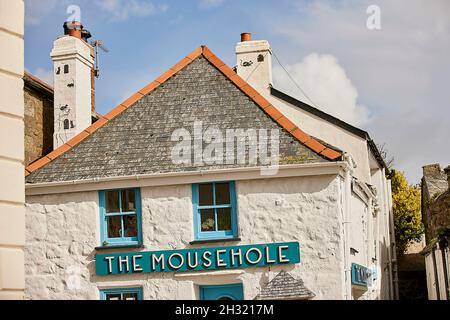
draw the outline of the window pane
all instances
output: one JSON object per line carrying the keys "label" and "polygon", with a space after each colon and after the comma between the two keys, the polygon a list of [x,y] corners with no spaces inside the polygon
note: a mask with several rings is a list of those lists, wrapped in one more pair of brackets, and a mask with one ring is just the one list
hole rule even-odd
{"label": "window pane", "polygon": [[231,208],[225,208],[223,209],[217,209],[218,229],[218,231],[225,231],[230,230],[232,229],[231,224]]}
{"label": "window pane", "polygon": [[217,184],[216,185],[216,203],[217,205],[230,204],[230,190],[229,183],[219,183]]}
{"label": "window pane", "polygon": [[105,193],[106,207],[106,213],[116,213],[120,212],[119,207],[119,192],[117,191],[109,191]]}
{"label": "window pane", "polygon": [[199,204],[200,206],[204,206],[213,205],[213,189],[212,184],[200,184],[199,187]]}
{"label": "window pane", "polygon": [[106,294],[106,300],[121,300],[121,294],[119,293],[116,294],[116,293],[112,294]]}
{"label": "window pane", "polygon": [[123,217],[124,219],[124,237],[137,237],[137,216],[135,215],[128,215]]}
{"label": "window pane", "polygon": [[122,198],[122,212],[132,212],[136,211],[135,202],[135,191],[133,190],[125,190],[121,192]]}
{"label": "window pane", "polygon": [[108,237],[109,238],[120,238],[121,236],[121,216],[114,216],[112,217],[107,217]]}
{"label": "window pane", "polygon": [[201,222],[201,231],[204,232],[211,231],[215,231],[215,217],[214,210],[212,209],[208,209],[204,210],[200,210]]}
{"label": "window pane", "polygon": [[136,292],[132,292],[134,293],[124,293],[123,296],[123,300],[138,300],[138,293]]}

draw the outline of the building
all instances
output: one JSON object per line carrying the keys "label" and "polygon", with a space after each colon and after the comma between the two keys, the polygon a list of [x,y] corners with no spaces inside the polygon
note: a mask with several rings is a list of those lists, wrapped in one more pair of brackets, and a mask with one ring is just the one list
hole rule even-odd
{"label": "building", "polygon": [[[54,105],[54,92],[53,87],[29,72],[25,71],[23,79],[24,83],[24,112],[25,134],[25,165],[27,166],[38,160],[53,151],[54,129],[55,126],[54,121],[55,114]],[[91,124],[98,120],[99,116],[93,106],[91,114]]]}
{"label": "building", "polygon": [[24,135],[24,102],[23,83],[22,79],[24,71],[24,4],[22,0],[0,0],[0,98],[0,134],[2,138],[0,144],[0,199],[0,300],[9,299],[23,299],[25,283],[24,266],[25,225],[25,211],[24,206],[25,198],[23,173],[24,169],[24,149],[23,145]]}
{"label": "building", "polygon": [[[251,34],[243,34],[236,48],[237,66],[233,71],[205,46],[199,47],[150,84],[140,90],[92,125],[76,126],[80,131],[47,155],[26,168],[26,298],[34,299],[395,299],[395,246],[393,234],[390,186],[385,166],[374,144],[367,133],[289,97],[272,88],[271,67],[272,52],[267,41],[251,41]],[[72,49],[87,53],[88,43],[77,34],[68,34],[55,41],[55,53],[60,43],[72,43]],[[72,101],[62,110],[55,96],[55,113],[67,108],[82,119],[87,111],[88,100]],[[55,79],[55,90],[67,95],[72,94],[66,82]],[[87,68],[82,77],[74,76],[74,82],[87,81]],[[66,61],[59,60],[54,64],[57,70]]]}
{"label": "building", "polygon": [[422,190],[422,217],[425,228],[425,236],[427,245],[421,253],[425,256],[425,260],[428,294],[429,300],[450,300],[450,294],[449,280],[450,270],[449,245],[450,231],[450,166],[442,171],[439,164],[428,165],[423,167]]}
{"label": "building", "polygon": [[24,78],[24,95],[25,149],[25,165],[27,166],[37,160],[50,153],[53,149],[53,132],[54,112],[53,107],[54,103],[53,98],[53,87],[43,81],[25,70]]}

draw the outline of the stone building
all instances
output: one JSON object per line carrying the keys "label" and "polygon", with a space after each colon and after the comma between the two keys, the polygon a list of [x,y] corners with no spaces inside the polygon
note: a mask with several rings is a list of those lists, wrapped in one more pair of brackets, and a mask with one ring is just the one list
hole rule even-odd
{"label": "stone building", "polygon": [[438,163],[433,165],[423,166],[422,191],[422,215],[425,228],[426,242],[427,245],[422,252],[425,258],[427,278],[428,296],[430,300],[450,300],[450,295],[449,282],[450,268],[449,247],[448,247],[450,235],[450,166],[443,171]]}
{"label": "stone building", "polygon": [[[76,128],[81,131],[47,155],[26,168],[27,243],[26,248],[26,298],[31,299],[102,299],[109,300],[154,299],[393,299],[397,297],[395,285],[395,246],[393,234],[390,184],[386,176],[386,167],[369,134],[272,89],[271,64],[272,53],[268,41],[252,41],[250,34],[243,34],[236,48],[237,68],[232,70],[205,46],[199,47],[154,81],[137,92],[90,126]],[[73,49],[85,52],[86,42],[76,34],[67,34],[71,39],[57,40],[54,44],[71,43]],[[73,110],[87,110],[75,102],[68,106]],[[55,86],[66,89],[65,81],[55,81]],[[87,80],[74,76],[75,83]]]}
{"label": "stone building", "polygon": [[53,99],[53,87],[49,85],[29,72],[25,72],[23,80],[24,80],[25,132],[25,164],[26,166],[41,158],[53,150],[53,124],[54,120]]}

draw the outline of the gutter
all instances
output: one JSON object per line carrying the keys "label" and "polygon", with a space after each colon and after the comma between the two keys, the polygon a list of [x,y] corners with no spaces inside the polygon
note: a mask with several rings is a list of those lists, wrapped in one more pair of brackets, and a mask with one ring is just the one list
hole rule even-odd
{"label": "gutter", "polygon": [[82,180],[61,181],[57,182],[35,183],[37,184],[27,183],[25,186],[26,195],[54,194],[72,192],[91,191],[103,189],[112,189],[117,188],[157,186],[208,182],[222,180],[242,180],[265,179],[300,176],[331,175],[339,174],[349,165],[343,161],[332,162],[280,165],[277,172],[273,175],[262,175],[264,167],[256,167],[204,170],[200,170],[184,172],[176,172],[147,174],[127,176],[94,178]]}

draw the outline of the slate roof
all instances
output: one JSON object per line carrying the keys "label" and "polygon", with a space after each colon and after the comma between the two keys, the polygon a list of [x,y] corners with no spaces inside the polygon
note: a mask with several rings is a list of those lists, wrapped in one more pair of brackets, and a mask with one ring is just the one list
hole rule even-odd
{"label": "slate roof", "polygon": [[315,294],[307,288],[305,287],[302,279],[296,279],[287,272],[283,270],[269,282],[266,286],[261,289],[261,291],[256,298],[256,300],[277,300],[286,299],[299,300],[303,299],[304,300],[314,298]]}
{"label": "slate roof", "polygon": [[129,176],[156,173],[178,172],[198,170],[252,166],[239,164],[202,166],[173,164],[170,152],[176,143],[171,141],[172,132],[177,129],[184,128],[192,134],[194,121],[202,121],[204,131],[208,127],[214,127],[224,131],[228,129],[280,129],[280,164],[335,161],[341,159],[342,153],[308,135],[286,118],[272,105],[219,59],[207,47],[201,46],[164,74],[129,98],[109,113],[61,147],[26,168],[26,183],[37,183],[82,180],[95,178]]}

